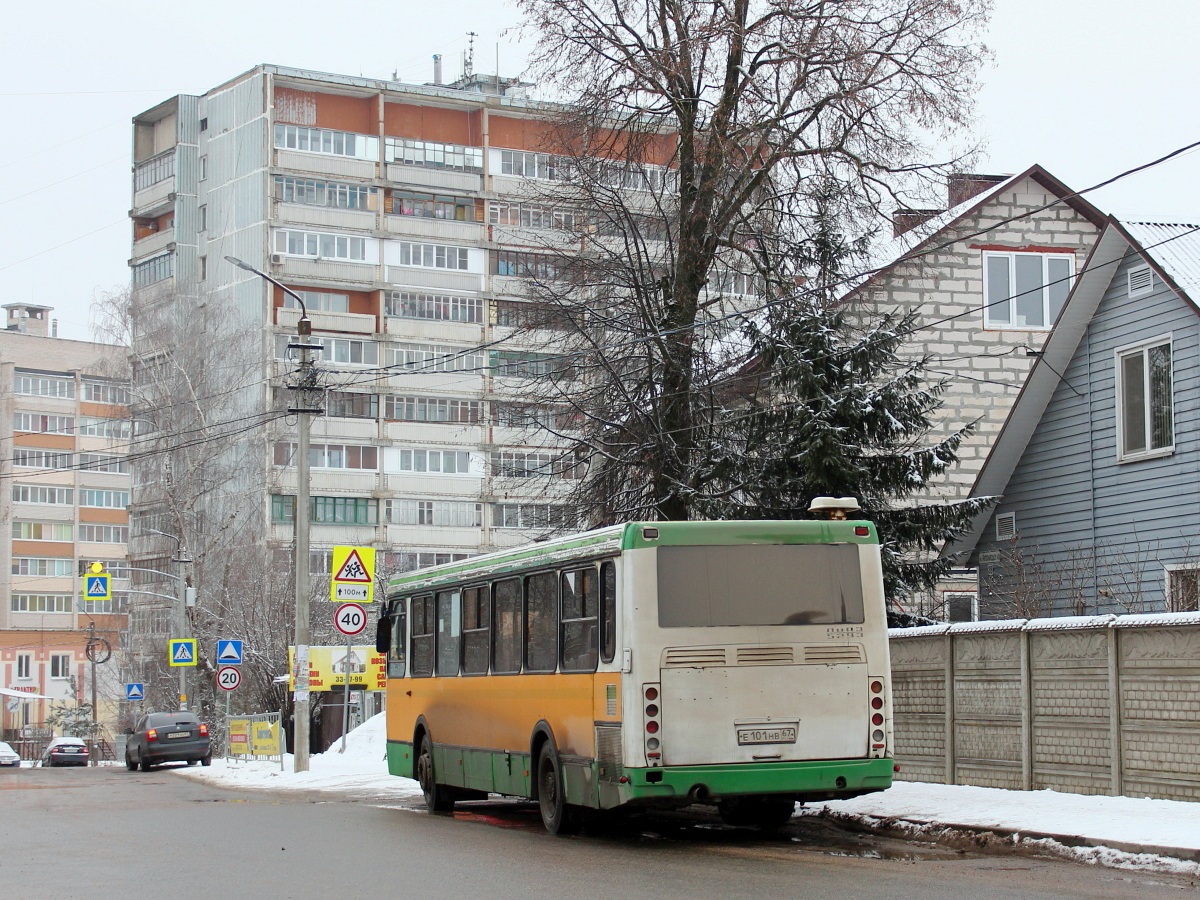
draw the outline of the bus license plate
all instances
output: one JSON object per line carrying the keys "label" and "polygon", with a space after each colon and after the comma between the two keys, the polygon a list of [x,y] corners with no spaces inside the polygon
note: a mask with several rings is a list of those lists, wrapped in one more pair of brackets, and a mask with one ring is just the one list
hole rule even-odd
{"label": "bus license plate", "polygon": [[737,727],[737,739],[739,745],[773,744],[796,744],[797,736],[797,725],[788,725],[786,726],[771,726]]}

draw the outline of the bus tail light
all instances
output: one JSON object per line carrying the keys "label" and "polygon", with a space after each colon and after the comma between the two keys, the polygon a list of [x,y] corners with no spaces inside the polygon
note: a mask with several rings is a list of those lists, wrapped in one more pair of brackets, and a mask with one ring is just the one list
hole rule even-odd
{"label": "bus tail light", "polygon": [[658,735],[661,727],[660,718],[661,712],[659,700],[660,696],[660,689],[658,684],[644,684],[643,689],[643,711],[645,754],[648,766],[661,766],[662,756],[661,741]]}
{"label": "bus tail light", "polygon": [[877,676],[873,676],[868,679],[869,695],[869,723],[868,734],[870,751],[869,756],[878,758],[886,756],[887,751],[887,735],[884,727],[886,719],[884,708],[886,692],[884,678]]}

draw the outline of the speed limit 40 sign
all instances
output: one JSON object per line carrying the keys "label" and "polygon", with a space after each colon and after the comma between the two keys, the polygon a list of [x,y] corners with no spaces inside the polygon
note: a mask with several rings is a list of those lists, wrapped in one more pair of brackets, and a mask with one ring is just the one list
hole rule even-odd
{"label": "speed limit 40 sign", "polygon": [[334,621],[335,628],[341,633],[348,636],[359,635],[367,626],[367,613],[361,605],[354,603],[344,603],[335,610]]}
{"label": "speed limit 40 sign", "polygon": [[233,666],[223,666],[218,669],[217,676],[217,685],[222,689],[226,691],[234,691],[240,684],[241,678],[240,669]]}

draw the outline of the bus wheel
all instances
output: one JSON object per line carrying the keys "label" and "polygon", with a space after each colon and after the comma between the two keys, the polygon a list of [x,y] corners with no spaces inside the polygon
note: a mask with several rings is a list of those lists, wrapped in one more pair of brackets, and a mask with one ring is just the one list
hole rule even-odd
{"label": "bus wheel", "polygon": [[789,821],[795,812],[795,801],[789,798],[748,796],[732,798],[718,803],[717,809],[722,820],[727,824],[735,826],[754,826],[764,829],[773,829],[781,827]]}
{"label": "bus wheel", "polygon": [[423,735],[416,766],[417,774],[417,779],[422,789],[426,805],[430,811],[439,812],[447,812],[453,809],[455,800],[451,789],[436,782],[431,743],[428,735]]}
{"label": "bus wheel", "polygon": [[538,800],[542,819],[545,828],[550,834],[563,835],[578,833],[582,825],[582,818],[580,810],[566,803],[561,768],[556,751],[548,740],[542,747],[539,756],[537,771]]}

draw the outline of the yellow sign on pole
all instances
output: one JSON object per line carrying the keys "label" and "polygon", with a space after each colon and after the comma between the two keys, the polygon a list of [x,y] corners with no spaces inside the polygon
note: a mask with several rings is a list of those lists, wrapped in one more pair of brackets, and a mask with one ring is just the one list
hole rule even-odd
{"label": "yellow sign on pole", "polygon": [[334,546],[332,556],[331,589],[330,598],[332,602],[371,603],[374,598],[375,547]]}
{"label": "yellow sign on pole", "polygon": [[[309,646],[309,682],[311,690],[318,692],[344,688],[348,676],[351,689],[364,689],[370,691],[384,690],[386,683],[386,656],[376,652],[372,645],[353,645],[348,649],[345,645],[337,646]],[[289,672],[294,673],[294,647],[289,647]],[[294,690],[294,674],[289,683],[289,690]]]}
{"label": "yellow sign on pole", "polygon": [[170,667],[197,666],[196,640],[192,639],[170,639],[169,644],[168,658]]}
{"label": "yellow sign on pole", "polygon": [[[83,575],[83,587],[84,599],[89,602],[108,601],[112,600],[111,587],[111,576],[107,573],[98,573],[94,572]],[[93,570],[97,564],[93,563]]]}

